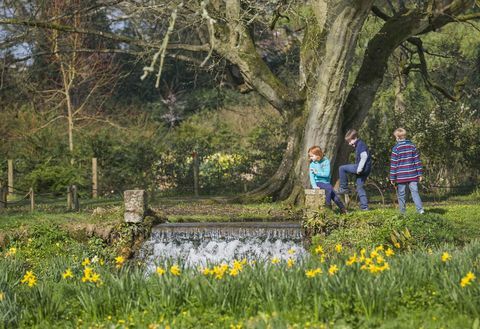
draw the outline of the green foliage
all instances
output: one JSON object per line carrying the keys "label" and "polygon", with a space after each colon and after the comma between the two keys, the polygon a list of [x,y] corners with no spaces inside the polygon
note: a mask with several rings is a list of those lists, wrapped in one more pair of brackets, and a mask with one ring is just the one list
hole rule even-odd
{"label": "green foliage", "polygon": [[24,177],[24,184],[31,186],[38,191],[43,191],[54,192],[64,194],[66,193],[66,187],[72,185],[83,186],[86,184],[86,180],[78,169],[74,166],[66,164],[64,165],[51,165],[48,163],[39,165]]}

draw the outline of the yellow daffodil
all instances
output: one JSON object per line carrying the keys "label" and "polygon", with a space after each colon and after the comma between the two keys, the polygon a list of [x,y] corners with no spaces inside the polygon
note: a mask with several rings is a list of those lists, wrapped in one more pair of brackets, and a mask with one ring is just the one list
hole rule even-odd
{"label": "yellow daffodil", "polygon": [[447,262],[447,261],[451,260],[452,257],[451,256],[448,252],[444,252],[441,257],[441,259],[443,262]]}
{"label": "yellow daffodil", "polygon": [[157,275],[161,276],[165,274],[166,270],[161,267],[156,267],[156,271]]}
{"label": "yellow daffodil", "polygon": [[328,272],[328,274],[331,276],[335,275],[339,270],[338,266],[334,264],[333,264],[329,267]]}
{"label": "yellow daffodil", "polygon": [[460,284],[462,288],[467,287],[465,286],[472,284],[470,283],[476,279],[476,277],[473,272],[470,271],[461,279]]}
{"label": "yellow daffodil", "polygon": [[91,262],[89,258],[85,258],[82,262],[81,265],[85,267],[85,266],[90,265]]}
{"label": "yellow daffodil", "polygon": [[231,268],[229,271],[229,275],[234,277],[238,275],[240,271],[239,270],[235,268]]}
{"label": "yellow daffodil", "polygon": [[206,276],[211,275],[215,274],[214,273],[214,271],[210,269],[207,267],[208,268],[204,268],[202,271],[202,274]]}
{"label": "yellow daffodil", "polygon": [[385,255],[388,257],[390,257],[394,255],[396,253],[392,250],[394,249],[389,248],[385,251]]}
{"label": "yellow daffodil", "polygon": [[0,292],[0,302],[4,300],[5,296],[5,293],[1,291]]}
{"label": "yellow daffodil", "polygon": [[290,258],[287,260],[287,266],[288,268],[292,268],[294,266],[295,262],[295,260]]}
{"label": "yellow daffodil", "polygon": [[181,273],[181,271],[178,265],[173,265],[170,269],[170,273],[175,276],[179,276]]}
{"label": "yellow daffodil", "polygon": [[17,248],[13,247],[12,247],[10,248],[9,248],[5,255],[5,257],[10,257],[14,256],[17,252]]}
{"label": "yellow daffodil", "polygon": [[123,256],[119,256],[115,258],[115,263],[116,268],[118,268],[122,267],[125,262],[125,258]]}
{"label": "yellow daffodil", "polygon": [[280,261],[281,260],[277,257],[275,257],[271,260],[272,264],[278,264]]}
{"label": "yellow daffodil", "polygon": [[335,250],[337,253],[341,253],[343,248],[341,244],[336,244],[335,246]]}
{"label": "yellow daffodil", "polygon": [[73,274],[70,268],[67,268],[65,272],[62,275],[63,279],[73,278]]}
{"label": "yellow daffodil", "polygon": [[398,250],[401,246],[399,242],[395,242],[394,245]]}
{"label": "yellow daffodil", "polygon": [[295,254],[295,249],[291,248],[288,250],[288,254],[291,255]]}
{"label": "yellow daffodil", "polygon": [[375,250],[375,251],[379,252],[384,250],[384,246],[382,245],[380,245],[376,247]]}
{"label": "yellow daffodil", "polygon": [[357,257],[356,252],[354,255],[349,258],[346,262],[347,267],[348,266],[352,266],[356,261],[357,263]]}
{"label": "yellow daffodil", "polygon": [[318,275],[322,273],[322,270],[319,268],[315,268],[317,269],[306,270],[305,273],[308,278],[313,278]]}
{"label": "yellow daffodil", "polygon": [[314,250],[316,254],[323,254],[324,250],[323,252],[323,247],[320,245],[319,245],[314,249],[316,250]]}
{"label": "yellow daffodil", "polygon": [[22,278],[21,282],[22,284],[26,284],[30,287],[32,287],[36,285],[37,281],[37,279],[33,271],[27,271],[23,278]]}

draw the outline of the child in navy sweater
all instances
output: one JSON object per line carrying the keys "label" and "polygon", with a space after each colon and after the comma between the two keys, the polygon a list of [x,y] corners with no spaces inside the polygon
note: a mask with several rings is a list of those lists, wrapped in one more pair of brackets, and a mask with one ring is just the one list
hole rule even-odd
{"label": "child in navy sweater", "polygon": [[362,140],[358,138],[358,132],[354,129],[350,129],[345,136],[345,141],[351,146],[355,148],[355,164],[349,164],[340,166],[339,168],[340,188],[337,194],[345,194],[350,193],[348,186],[348,174],[356,174],[356,189],[358,194],[361,210],[368,210],[368,201],[365,189],[364,188],[364,184],[370,173],[372,164],[372,160],[370,152],[366,144]]}
{"label": "child in navy sweater", "polygon": [[310,161],[309,170],[310,182],[313,189],[317,189],[319,188],[325,190],[326,202],[327,207],[331,208],[331,202],[332,198],[335,203],[340,209],[341,213],[346,213],[345,207],[338,196],[336,195],[330,182],[330,164],[329,160],[323,153],[323,152],[319,146],[313,146],[308,149],[308,154]]}

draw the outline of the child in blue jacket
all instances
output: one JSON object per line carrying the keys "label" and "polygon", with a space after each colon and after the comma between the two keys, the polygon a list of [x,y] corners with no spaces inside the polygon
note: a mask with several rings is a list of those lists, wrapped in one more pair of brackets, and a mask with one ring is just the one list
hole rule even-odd
{"label": "child in blue jacket", "polygon": [[325,190],[326,202],[327,207],[331,208],[331,200],[333,199],[335,203],[340,209],[340,213],[346,213],[346,209],[340,199],[336,194],[333,189],[332,185],[330,183],[330,163],[328,158],[324,156],[323,152],[319,146],[313,146],[308,149],[308,154],[310,161],[309,170],[310,182],[313,189],[319,188]]}

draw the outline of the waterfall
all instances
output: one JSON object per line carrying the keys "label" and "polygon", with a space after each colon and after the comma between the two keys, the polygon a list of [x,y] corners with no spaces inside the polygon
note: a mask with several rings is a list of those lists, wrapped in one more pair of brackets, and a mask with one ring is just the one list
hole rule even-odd
{"label": "waterfall", "polygon": [[140,257],[146,261],[147,267],[152,268],[156,264],[168,262],[180,262],[188,266],[202,266],[246,258],[250,260],[257,260],[267,261],[275,257],[281,260],[292,258],[297,260],[307,254],[302,244],[303,236],[301,225],[297,222],[234,222],[232,223],[171,223],[161,224],[153,228],[150,239],[146,241],[140,252]]}

